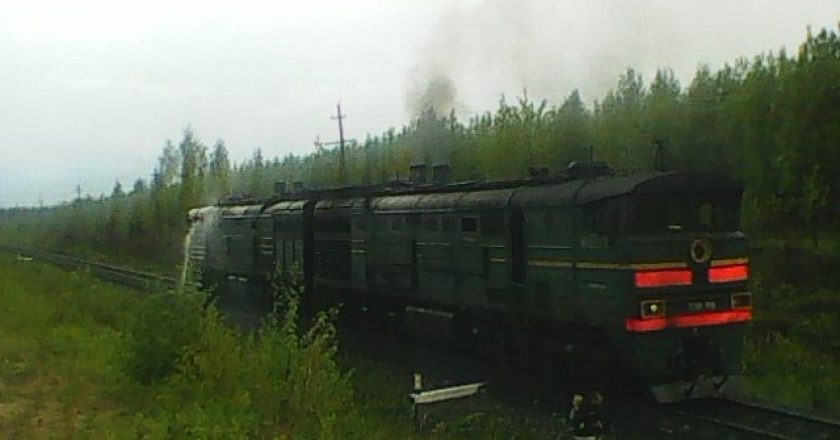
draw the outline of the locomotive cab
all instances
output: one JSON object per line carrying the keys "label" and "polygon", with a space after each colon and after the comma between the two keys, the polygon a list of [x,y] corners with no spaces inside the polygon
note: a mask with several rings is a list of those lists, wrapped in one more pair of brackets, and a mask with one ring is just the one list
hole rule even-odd
{"label": "locomotive cab", "polygon": [[612,235],[607,237],[612,255],[623,255],[624,276],[618,299],[624,320],[615,330],[616,346],[634,376],[651,379],[650,388],[659,402],[719,393],[739,375],[744,324],[751,319],[751,296],[747,288],[748,266],[746,238],[739,226],[741,190],[740,184],[727,176],[714,173],[661,173],[641,182],[625,195],[603,205],[605,210],[613,209],[613,216],[603,216],[602,223],[610,220]]}

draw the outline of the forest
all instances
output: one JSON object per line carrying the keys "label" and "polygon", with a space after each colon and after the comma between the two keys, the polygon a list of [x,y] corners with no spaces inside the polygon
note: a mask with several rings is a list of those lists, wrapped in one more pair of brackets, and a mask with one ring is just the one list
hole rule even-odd
{"label": "forest", "polygon": [[744,183],[742,228],[751,236],[753,272],[751,285],[756,295],[756,336],[748,344],[747,366],[758,377],[773,375],[763,394],[784,393],[783,384],[811,383],[813,387],[800,393],[803,400],[840,399],[840,379],[826,370],[840,364],[840,346],[832,335],[840,334],[840,278],[835,269],[840,266],[840,125],[840,41],[837,30],[823,29],[816,33],[810,30],[794,54],[784,50],[738,59],[716,70],[700,64],[688,85],[679,84],[671,70],[662,68],[648,81],[631,68],[619,75],[616,85],[601,99],[587,105],[575,90],[557,105],[523,96],[512,99],[502,96],[496,109],[465,120],[429,107],[400,129],[391,128],[346,148],[346,173],[338,173],[338,149],[320,149],[314,153],[271,158],[258,148],[249,159],[234,163],[223,140],[207,144],[193,128],[185,128],[177,142],[167,140],[150,179],[138,179],[128,188],[117,182],[110,195],[84,196],[53,207],[3,209],[0,213],[0,235],[3,241],[133,264],[164,272],[175,272],[181,260],[187,210],[228,197],[264,197],[273,193],[277,181],[289,188],[326,188],[345,185],[382,184],[407,178],[410,163],[419,158],[429,163],[450,162],[454,180],[489,180],[523,178],[538,168],[561,174],[570,161],[602,160],[621,173],[653,168],[655,142],[664,143],[669,170],[720,170],[733,174]]}
{"label": "forest", "polygon": [[177,143],[167,140],[150,180],[138,179],[128,188],[117,182],[110,195],[81,197],[55,207],[4,209],[0,218],[2,235],[34,242],[52,249],[83,249],[87,252],[177,263],[180,258],[186,210],[230,196],[269,196],[278,182],[310,188],[383,183],[407,177],[410,162],[422,154],[425,161],[451,163],[454,180],[490,180],[528,177],[529,167],[547,168],[551,173],[562,173],[570,161],[600,160],[623,172],[653,168],[654,141],[665,142],[669,170],[712,169],[733,173],[745,183],[743,228],[759,238],[793,235],[817,245],[830,238],[840,211],[840,42],[836,32],[823,29],[814,35],[810,30],[795,55],[783,51],[738,59],[714,72],[701,64],[687,87],[680,84],[669,69],[660,69],[650,82],[630,68],[620,75],[614,87],[602,99],[587,106],[575,90],[558,106],[520,96],[511,102],[502,95],[497,109],[463,121],[430,107],[399,130],[393,128],[346,148],[346,177],[338,174],[338,149],[321,149],[311,154],[269,158],[258,148],[251,157],[235,165],[222,139],[209,146],[188,126]]}

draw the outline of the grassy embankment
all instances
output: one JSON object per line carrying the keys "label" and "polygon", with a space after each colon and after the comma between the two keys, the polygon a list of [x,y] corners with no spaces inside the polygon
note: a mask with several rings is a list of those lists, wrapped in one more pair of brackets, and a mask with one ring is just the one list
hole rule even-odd
{"label": "grassy embankment", "polygon": [[[13,255],[0,253],[0,435],[5,438],[135,438],[413,438],[403,378],[397,378],[375,365],[356,362],[352,372],[336,358],[333,328],[325,318],[306,331],[293,331],[292,318],[273,323],[257,338],[242,335],[200,306],[201,298],[185,292],[142,295],[98,281],[83,273],[70,273],[34,262],[17,261]],[[840,372],[837,314],[840,304],[837,249],[777,246],[767,241],[760,255],[754,256],[752,288],[756,295],[756,321],[751,327],[746,351],[747,390],[773,400],[837,411],[840,406]],[[492,414],[474,415],[438,428],[431,438],[538,438],[538,434],[521,431]]]}
{"label": "grassy embankment", "polygon": [[745,351],[746,390],[754,395],[774,401],[836,413],[840,410],[840,270],[840,236],[821,241],[818,245],[811,241],[798,239],[768,239],[760,241],[759,251],[752,258],[751,288],[755,299],[755,320],[749,330]]}
{"label": "grassy embankment", "polygon": [[[67,272],[35,262],[18,261],[11,254],[0,255],[0,438],[265,438],[376,439],[415,438],[403,380],[369,363],[353,372],[337,360],[333,326],[325,315],[304,331],[295,328],[291,313],[269,325],[257,336],[243,335],[223,322],[213,310],[203,311],[200,295],[184,292],[143,295],[94,280],[89,274]],[[525,432],[490,414],[475,415],[434,429],[429,438],[537,438],[537,434]]]}

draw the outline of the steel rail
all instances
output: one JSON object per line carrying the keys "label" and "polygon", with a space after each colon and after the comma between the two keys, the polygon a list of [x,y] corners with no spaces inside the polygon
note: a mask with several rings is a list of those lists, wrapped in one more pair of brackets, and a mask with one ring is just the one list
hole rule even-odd
{"label": "steel rail", "polygon": [[722,398],[715,398],[681,402],[673,405],[672,410],[679,415],[766,438],[782,440],[805,440],[840,439],[840,420],[834,420],[817,415],[759,402]]}
{"label": "steel rail", "polygon": [[17,254],[23,257],[28,257],[69,269],[84,269],[99,278],[119,284],[142,290],[153,290],[163,288],[173,288],[177,286],[177,280],[173,278],[99,262],[91,261],[86,259],[64,255],[28,248],[8,246],[0,246],[0,250]]}
{"label": "steel rail", "polygon": [[[675,415],[745,434],[751,438],[765,438],[781,440],[817,440],[840,439],[840,421],[760,402],[721,398],[684,401],[660,407]],[[159,288],[174,288],[177,284],[177,279],[79,258],[32,249],[0,245],[0,250],[44,261],[55,265],[72,269],[88,269],[92,275],[120,284],[144,290]]]}

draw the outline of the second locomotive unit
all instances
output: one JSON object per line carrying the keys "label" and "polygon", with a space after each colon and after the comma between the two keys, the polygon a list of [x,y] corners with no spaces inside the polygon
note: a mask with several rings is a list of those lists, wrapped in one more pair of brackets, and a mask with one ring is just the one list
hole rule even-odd
{"label": "second locomotive unit", "polygon": [[[264,285],[273,274],[301,267],[305,286],[302,303],[318,307],[341,303],[341,314],[363,320],[389,320],[401,326],[410,325],[502,358],[521,359],[544,365],[549,374],[575,379],[583,371],[613,378],[620,371],[652,391],[657,400],[667,401],[722,391],[740,372],[744,325],[751,319],[752,301],[747,288],[748,268],[746,235],[738,228],[742,187],[728,175],[708,172],[647,172],[618,176],[602,164],[574,164],[563,177],[500,182],[437,184],[280,193],[263,201],[226,202],[189,211],[194,232],[189,251],[192,264],[200,268],[204,280],[223,287],[233,284]],[[253,304],[271,307],[258,288],[241,293]]]}

